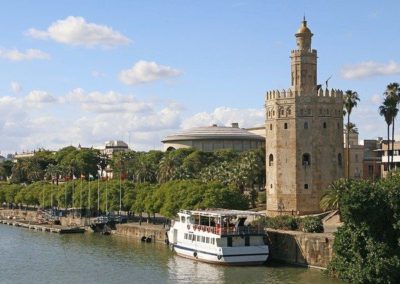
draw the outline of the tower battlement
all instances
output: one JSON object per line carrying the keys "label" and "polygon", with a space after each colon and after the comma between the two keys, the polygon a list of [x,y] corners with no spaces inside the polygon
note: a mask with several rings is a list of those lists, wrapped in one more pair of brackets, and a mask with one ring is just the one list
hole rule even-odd
{"label": "tower battlement", "polygon": [[[294,98],[295,97],[306,96],[306,95],[304,93],[303,95],[301,91],[292,91],[290,88],[286,90],[284,89],[280,90],[276,89],[276,90],[267,91],[265,96],[265,100],[268,101],[280,99]],[[307,96],[308,96],[332,98],[342,100],[343,96],[343,91],[338,89],[324,89],[320,88],[318,91],[316,90],[312,93],[308,95]]]}
{"label": "tower battlement", "polygon": [[[305,51],[303,50],[293,49],[295,50],[291,50],[291,55],[300,55],[305,53]],[[317,54],[317,50],[313,49],[310,50],[306,52],[311,53],[316,55]]]}

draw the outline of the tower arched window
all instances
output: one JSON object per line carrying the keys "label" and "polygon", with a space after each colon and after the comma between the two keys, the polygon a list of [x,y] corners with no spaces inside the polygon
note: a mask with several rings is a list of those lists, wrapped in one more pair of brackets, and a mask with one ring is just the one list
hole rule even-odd
{"label": "tower arched window", "polygon": [[270,129],[272,132],[273,127],[271,123],[270,125]]}
{"label": "tower arched window", "polygon": [[284,129],[288,129],[288,124],[286,123],[284,123]]}
{"label": "tower arched window", "polygon": [[281,115],[284,116],[284,109],[281,110]]}
{"label": "tower arched window", "polygon": [[311,163],[311,157],[309,153],[305,153],[304,155],[303,153],[302,160],[302,165],[307,166],[309,166]]}
{"label": "tower arched window", "polygon": [[289,107],[287,110],[287,115],[291,115],[291,109]]}
{"label": "tower arched window", "polygon": [[308,122],[304,122],[304,129],[308,129]]}
{"label": "tower arched window", "polygon": [[327,128],[327,123],[325,122],[323,122],[323,128]]}
{"label": "tower arched window", "polygon": [[342,156],[340,152],[338,155],[338,166],[341,167],[342,167]]}
{"label": "tower arched window", "polygon": [[273,161],[274,159],[272,154],[270,154],[269,157],[269,166],[273,166]]}

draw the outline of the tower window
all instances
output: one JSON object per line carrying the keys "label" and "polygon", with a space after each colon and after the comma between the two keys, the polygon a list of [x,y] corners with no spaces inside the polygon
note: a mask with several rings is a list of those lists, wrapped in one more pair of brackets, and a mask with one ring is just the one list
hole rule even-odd
{"label": "tower window", "polygon": [[309,185],[308,184],[304,184],[304,189],[308,189],[309,187]]}
{"label": "tower window", "polygon": [[289,109],[291,108],[287,109],[287,115],[291,115],[291,109]]}
{"label": "tower window", "polygon": [[270,130],[274,129],[273,128],[272,124],[270,124]]}
{"label": "tower window", "polygon": [[337,129],[339,129],[340,128],[340,124],[338,122],[337,124]]}
{"label": "tower window", "polygon": [[308,129],[308,122],[304,122],[304,129]]}
{"label": "tower window", "polygon": [[275,111],[273,111],[272,114],[272,116],[275,116]]}
{"label": "tower window", "polygon": [[341,167],[342,167],[342,156],[340,152],[338,155],[338,166]]}
{"label": "tower window", "polygon": [[274,185],[270,184],[270,188],[273,188],[273,186]]}
{"label": "tower window", "polygon": [[269,166],[272,166],[273,165],[273,161],[274,159],[272,154],[270,154],[269,157]]}
{"label": "tower window", "polygon": [[286,123],[284,123],[284,129],[288,129],[288,124]]}
{"label": "tower window", "polygon": [[281,110],[281,114],[283,117],[284,113],[284,109]]}
{"label": "tower window", "polygon": [[323,128],[327,128],[327,123],[325,122],[323,122]]}
{"label": "tower window", "polygon": [[311,159],[310,154],[306,153],[304,155],[303,153],[302,160],[302,165],[307,166],[309,166],[311,163]]}

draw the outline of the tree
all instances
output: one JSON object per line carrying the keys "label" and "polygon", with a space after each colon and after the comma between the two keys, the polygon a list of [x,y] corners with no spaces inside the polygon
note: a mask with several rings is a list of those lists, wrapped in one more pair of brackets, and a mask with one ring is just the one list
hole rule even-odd
{"label": "tree", "polygon": [[397,100],[395,97],[391,96],[387,96],[381,106],[379,106],[379,114],[384,117],[385,121],[387,125],[387,133],[388,153],[388,172],[390,169],[390,157],[389,153],[390,147],[390,126],[393,122],[393,118],[396,112],[396,115],[398,111],[397,106]]}
{"label": "tree", "polygon": [[335,239],[333,247],[333,258],[328,267],[328,273],[350,283],[400,283],[400,175],[394,175],[376,182],[359,180],[350,182],[346,188],[339,196],[339,207],[341,211],[341,217],[344,225],[340,227],[335,235]]}
{"label": "tree", "polygon": [[341,179],[334,181],[323,194],[320,201],[320,206],[323,211],[334,210],[339,210],[339,198],[342,193],[347,189],[350,183],[350,181],[345,179]]}
{"label": "tree", "polygon": [[[347,90],[345,93],[344,98],[344,110],[346,115],[347,113],[347,126],[350,126],[350,116],[353,109],[353,108],[357,106],[357,101],[360,101],[359,97],[357,92],[351,90]],[[350,178],[350,155],[349,134],[349,129],[346,130],[347,136],[347,166],[347,178]]]}
{"label": "tree", "polygon": [[9,178],[11,176],[13,165],[14,165],[12,161],[11,160],[7,160],[0,164],[0,176],[1,176],[5,179]]}
{"label": "tree", "polygon": [[105,169],[106,169],[110,162],[110,161],[107,154],[101,153],[99,153],[98,158],[98,165],[97,165],[100,170],[100,177],[103,177],[103,173]]}
{"label": "tree", "polygon": [[[399,104],[400,100],[400,87],[398,83],[389,83],[391,84],[387,85],[386,90],[384,93],[385,98],[390,98],[390,99],[392,106],[392,143],[391,164],[391,168],[393,168],[394,164],[393,165],[394,151],[394,142],[395,122],[395,118],[397,117],[398,111],[397,105]],[[389,139],[388,141],[388,146],[389,144]]]}

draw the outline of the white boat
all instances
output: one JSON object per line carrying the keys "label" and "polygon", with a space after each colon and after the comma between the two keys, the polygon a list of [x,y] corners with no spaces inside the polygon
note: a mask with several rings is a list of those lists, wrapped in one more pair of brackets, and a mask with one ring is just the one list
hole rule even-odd
{"label": "white boat", "polygon": [[263,227],[252,223],[253,220],[266,215],[255,212],[234,210],[218,209],[211,210],[201,210],[197,211],[181,210],[178,214],[177,219],[172,221],[171,227],[168,232],[168,240],[170,245],[177,254],[184,257],[206,262],[213,263],[233,265],[243,265],[262,264],[267,260],[269,253],[269,248],[267,244],[267,235]]}

